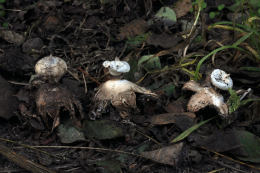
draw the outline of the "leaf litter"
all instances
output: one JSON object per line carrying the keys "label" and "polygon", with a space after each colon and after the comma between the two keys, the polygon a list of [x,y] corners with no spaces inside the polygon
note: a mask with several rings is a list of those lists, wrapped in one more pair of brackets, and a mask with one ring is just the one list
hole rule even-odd
{"label": "leaf litter", "polygon": [[[253,2],[249,1],[250,15],[248,19],[230,20],[229,16],[238,14],[228,6],[244,4],[229,2],[219,2],[179,0],[174,5],[172,1],[122,1],[118,0],[108,1],[53,1],[40,1],[36,3],[15,1],[0,1],[6,13],[0,20],[2,27],[0,34],[0,70],[1,80],[0,101],[1,109],[0,134],[3,139],[0,145],[5,145],[16,153],[23,155],[31,161],[47,166],[51,170],[41,167],[47,171],[64,172],[74,170],[81,172],[159,172],[213,172],[224,168],[228,172],[260,170],[255,163],[259,163],[259,115],[259,45],[259,29],[257,7],[250,6]],[[40,59],[49,55],[59,57],[67,63],[67,72],[56,80],[47,79],[52,76],[33,76],[35,63]],[[220,69],[229,73],[234,82],[233,88],[227,92],[214,88],[210,83],[208,77],[213,69]],[[130,64],[130,72],[123,75],[111,76],[102,65],[106,61],[112,61],[117,58]],[[25,167],[22,160],[16,160],[12,157],[8,157],[3,149],[2,155],[10,160],[0,159],[0,163],[7,169],[16,169],[11,161],[30,172],[40,167]],[[132,84],[125,90],[120,90],[114,86],[108,89],[106,94],[101,96],[100,91],[107,81],[127,81]],[[215,109],[218,104],[206,101],[198,93],[219,97],[224,101],[221,108]],[[46,152],[55,155],[63,155],[61,160],[52,159],[46,162]],[[191,79],[197,83],[193,89],[181,90]],[[217,158],[199,149],[200,147],[222,155]],[[193,110],[190,108],[203,103],[202,108]],[[189,107],[190,99],[198,101]],[[213,19],[208,15],[213,12],[217,13]],[[14,146],[23,143],[26,149]],[[44,148],[35,151],[35,146]],[[234,160],[245,163],[239,165]],[[198,92],[194,97],[192,91]],[[226,160],[231,156],[233,160]]]}

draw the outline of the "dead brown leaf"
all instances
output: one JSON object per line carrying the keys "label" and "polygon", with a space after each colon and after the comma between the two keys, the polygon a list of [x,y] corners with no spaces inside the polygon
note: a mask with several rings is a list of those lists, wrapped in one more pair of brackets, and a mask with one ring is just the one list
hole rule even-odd
{"label": "dead brown leaf", "polygon": [[169,124],[173,123],[177,125],[180,129],[185,130],[194,125],[195,121],[194,122],[195,115],[194,113],[188,112],[184,112],[182,113],[169,113],[161,114],[153,116],[149,119],[150,123],[154,125],[162,125]]}
{"label": "dead brown leaf", "polygon": [[169,113],[180,113],[184,112],[185,108],[184,110],[184,104],[185,106],[184,100],[180,99],[177,100],[172,102],[171,102],[163,108]]}
{"label": "dead brown leaf", "polygon": [[156,150],[144,152],[141,153],[141,155],[148,159],[150,159],[156,162],[173,166],[178,166],[176,165],[180,164],[182,157],[183,143],[180,143],[166,147],[161,148]]}
{"label": "dead brown leaf", "polygon": [[148,28],[149,27],[147,22],[145,20],[141,19],[137,19],[135,20],[134,20],[124,26],[119,29],[120,32],[117,37],[120,40],[122,40],[127,38],[136,36],[142,34],[146,32]]}
{"label": "dead brown leaf", "polygon": [[236,137],[234,131],[235,130],[220,131],[219,129],[218,131],[214,131],[213,134],[207,137],[202,138],[204,139],[198,138],[198,139],[197,143],[201,146],[207,147],[209,149],[219,152],[225,152],[233,150],[234,152],[234,149],[239,149],[239,143],[236,139]]}
{"label": "dead brown leaf", "polygon": [[191,0],[179,0],[175,5],[174,10],[176,14],[176,17],[179,18],[186,15],[191,9],[192,8],[192,4]]}

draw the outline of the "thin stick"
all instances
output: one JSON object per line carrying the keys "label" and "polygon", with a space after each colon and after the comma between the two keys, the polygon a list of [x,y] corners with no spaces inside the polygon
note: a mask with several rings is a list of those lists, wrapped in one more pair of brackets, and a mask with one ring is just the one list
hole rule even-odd
{"label": "thin stick", "polygon": [[82,75],[84,83],[84,89],[85,87],[84,91],[86,95],[88,91],[88,90],[85,77],[84,73],[82,73]]}
{"label": "thin stick", "polygon": [[28,83],[19,82],[13,81],[8,81],[9,83],[17,85],[28,86],[30,84]]}
{"label": "thin stick", "polygon": [[19,143],[11,140],[5,139],[0,137],[0,140],[11,143],[22,146],[22,147],[31,149],[42,153],[55,158],[60,159],[64,159],[61,157],[59,157],[51,154],[45,151],[40,150],[36,148],[34,148],[29,145]]}
{"label": "thin stick", "polygon": [[67,149],[80,149],[95,150],[104,151],[115,152],[124,154],[131,155],[136,157],[140,157],[145,158],[144,156],[137,154],[124,151],[120,150],[113,150],[104,148],[90,147],[83,147],[67,146],[30,146],[33,148],[52,148]]}
{"label": "thin stick", "polygon": [[219,153],[211,150],[205,147],[201,146],[202,147],[198,147],[200,148],[215,154],[222,157],[234,162],[239,164],[242,165],[252,168],[258,170],[260,170],[260,168],[256,167],[252,165],[250,165],[246,163],[236,160],[230,157]]}
{"label": "thin stick", "polygon": [[101,85],[101,83],[91,76],[90,77],[89,73],[82,69],[83,68],[78,67],[78,70],[85,74],[86,76],[99,85]]}
{"label": "thin stick", "polygon": [[162,144],[153,138],[149,136],[137,129],[136,130],[136,131],[147,138],[155,143],[161,147],[162,147]]}
{"label": "thin stick", "polygon": [[33,162],[29,160],[25,157],[21,155],[19,155],[13,151],[1,144],[0,145],[0,154],[1,154],[7,158],[11,161],[13,162],[22,168],[29,171],[33,173],[55,173],[55,171],[50,170],[47,168],[43,166]]}

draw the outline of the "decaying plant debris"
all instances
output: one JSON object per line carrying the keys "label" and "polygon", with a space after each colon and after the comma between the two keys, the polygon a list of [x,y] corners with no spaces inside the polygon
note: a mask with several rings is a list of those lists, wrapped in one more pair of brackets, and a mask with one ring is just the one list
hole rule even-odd
{"label": "decaying plant debris", "polygon": [[[35,101],[36,101],[37,111],[39,115],[43,120],[48,127],[48,128],[52,130],[60,124],[61,114],[65,114],[66,110],[70,118],[76,125],[80,125],[81,123],[80,122],[83,118],[83,114],[81,104],[77,98],[67,89],[58,84],[44,84],[40,86],[40,87],[37,91]],[[49,123],[52,122],[52,124]]]}

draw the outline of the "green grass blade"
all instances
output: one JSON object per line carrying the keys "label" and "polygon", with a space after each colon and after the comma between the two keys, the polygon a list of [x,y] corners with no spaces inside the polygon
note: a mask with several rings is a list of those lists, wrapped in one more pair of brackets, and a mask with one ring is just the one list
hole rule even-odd
{"label": "green grass blade", "polygon": [[258,31],[246,25],[239,24],[227,21],[220,21],[222,22],[217,22],[209,26],[209,28],[211,28],[215,26],[216,25],[226,25],[240,28],[244,30],[246,32],[253,32],[258,35],[260,35],[256,32]]}
{"label": "green grass blade", "polygon": [[256,72],[260,72],[260,67],[240,67],[239,70],[242,70]]}
{"label": "green grass blade", "polygon": [[244,36],[249,36],[247,37],[242,36],[244,37],[242,37],[243,39],[240,38],[240,39],[236,41],[233,45],[229,45],[220,47],[214,50],[207,55],[205,56],[198,62],[195,73],[195,80],[198,81],[199,79],[199,71],[202,64],[205,60],[206,60],[212,55],[220,51],[231,48],[240,50],[241,51],[245,52],[245,50],[239,47],[238,47],[234,45],[239,45],[241,42],[242,41],[246,39],[253,33],[250,33],[250,35],[248,34]]}
{"label": "green grass blade", "polygon": [[202,58],[197,65],[195,73],[195,80],[198,80],[199,78],[199,71],[202,64],[206,59],[207,61],[207,58],[216,53],[222,50],[230,48],[234,48],[234,46],[232,45],[226,45],[228,46],[223,46],[214,50],[207,55]]}
{"label": "green grass blade", "polygon": [[260,99],[258,98],[254,99],[248,99],[241,101],[241,105],[244,105],[250,102],[259,101],[260,101]]}
{"label": "green grass blade", "polygon": [[196,124],[183,132],[178,136],[169,143],[175,143],[181,140],[182,140],[188,136],[194,131],[196,130],[201,126],[205,124],[215,118],[217,118],[215,117],[217,116],[213,117],[207,120],[203,121],[199,122],[201,123]]}
{"label": "green grass blade", "polygon": [[251,32],[247,34],[242,37],[235,42],[232,46],[236,47],[247,39],[252,35],[252,32]]}

